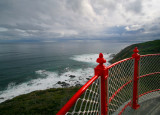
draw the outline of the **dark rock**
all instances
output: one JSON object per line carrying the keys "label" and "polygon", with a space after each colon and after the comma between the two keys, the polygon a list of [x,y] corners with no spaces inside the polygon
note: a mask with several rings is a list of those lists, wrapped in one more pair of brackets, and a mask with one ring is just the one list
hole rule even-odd
{"label": "dark rock", "polygon": [[4,99],[4,97],[0,97],[0,99]]}
{"label": "dark rock", "polygon": [[61,84],[62,87],[66,87],[70,86],[68,83],[62,82],[62,86]]}
{"label": "dark rock", "polygon": [[77,87],[81,87],[83,85],[79,84],[74,85]]}
{"label": "dark rock", "polygon": [[72,78],[77,77],[75,75],[71,75],[68,77]]}
{"label": "dark rock", "polygon": [[81,82],[77,81],[76,80],[75,84],[79,84]]}
{"label": "dark rock", "polygon": [[87,78],[85,79],[90,80],[90,78]]}
{"label": "dark rock", "polygon": [[59,84],[63,87],[68,87],[70,85],[68,83],[59,81],[56,83]]}
{"label": "dark rock", "polygon": [[61,81],[58,81],[57,84],[61,84]]}

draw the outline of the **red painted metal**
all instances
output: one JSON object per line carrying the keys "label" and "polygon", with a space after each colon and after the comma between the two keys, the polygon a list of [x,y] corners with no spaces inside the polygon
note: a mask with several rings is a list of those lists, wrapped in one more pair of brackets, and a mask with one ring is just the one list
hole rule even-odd
{"label": "red painted metal", "polygon": [[147,55],[143,55],[139,56],[142,57],[151,56],[160,55],[160,54],[148,54]]}
{"label": "red painted metal", "polygon": [[69,110],[73,105],[76,101],[84,92],[98,77],[97,75],[96,75],[92,77],[86,84],[82,86],[72,98],[66,103],[56,115],[63,115],[67,112],[69,111]]}
{"label": "red painted metal", "polygon": [[134,58],[132,57],[128,58],[127,58],[119,61],[112,64],[107,67],[108,69],[111,68],[116,65],[123,62]]}
{"label": "red painted metal", "polygon": [[139,75],[137,74],[139,74],[138,70],[139,66],[140,55],[138,53],[139,51],[137,47],[135,47],[134,51],[133,49],[134,54],[132,56],[134,59],[134,77],[133,81],[134,79],[133,84],[133,95],[132,108],[136,110],[137,109],[141,106],[139,105],[138,104],[138,79]]}
{"label": "red painted metal", "polygon": [[152,90],[144,93],[138,96],[140,97],[152,92],[160,91],[160,89],[154,89],[156,90]]}
{"label": "red painted metal", "polygon": [[160,74],[160,72],[153,72],[155,73],[151,73],[144,75],[140,76],[139,78],[145,77],[150,75],[159,74]]}
{"label": "red painted metal", "polygon": [[109,93],[108,88],[108,83],[109,71],[108,72],[109,69],[107,67],[106,73],[107,71],[106,76],[104,80],[105,80],[105,84],[106,96],[105,94],[106,98],[106,107],[105,105],[106,109],[106,115],[108,115],[108,110],[109,112],[108,108],[109,104],[108,103],[108,91]]}
{"label": "red painted metal", "polygon": [[97,60],[97,64],[98,62],[99,64],[95,69],[95,74],[99,76],[101,76],[101,115],[106,115],[107,113],[108,108],[108,104],[107,103],[109,102],[105,102],[109,99],[106,100],[106,85],[108,84],[105,84],[105,78],[108,74],[108,70],[107,67],[102,63],[106,63],[106,61],[103,57],[103,54],[101,53],[100,52],[99,57]]}

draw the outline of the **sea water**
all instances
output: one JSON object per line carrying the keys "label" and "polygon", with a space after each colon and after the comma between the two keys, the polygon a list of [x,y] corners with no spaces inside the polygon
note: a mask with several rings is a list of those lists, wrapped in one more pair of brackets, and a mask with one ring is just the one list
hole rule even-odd
{"label": "sea water", "polygon": [[129,45],[133,43],[129,42],[120,42],[93,40],[88,41],[84,40],[70,40],[66,41],[42,42],[34,43],[36,42],[30,43],[0,43],[0,103],[6,100],[11,99],[16,96],[28,93],[37,90],[42,90],[51,88],[68,87],[78,85],[82,85],[86,83],[94,74],[94,69],[97,65],[96,60],[98,57],[98,55],[101,51],[104,55],[104,57],[107,61],[106,66],[109,65],[109,60],[112,59],[113,55],[119,52],[120,50]]}

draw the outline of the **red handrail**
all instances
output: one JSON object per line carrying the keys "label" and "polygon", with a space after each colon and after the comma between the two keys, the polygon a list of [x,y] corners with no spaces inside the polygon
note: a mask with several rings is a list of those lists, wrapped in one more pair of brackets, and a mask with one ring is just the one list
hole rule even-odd
{"label": "red handrail", "polygon": [[151,56],[160,55],[160,54],[149,54],[145,55],[140,55],[140,57]]}
{"label": "red handrail", "polygon": [[160,72],[153,72],[155,73],[151,73],[144,75],[140,76],[139,78],[145,77],[150,75],[159,74],[160,74]]}
{"label": "red handrail", "polygon": [[156,90],[152,90],[144,93],[138,96],[140,97],[149,93],[153,92],[160,91],[160,89],[154,89]]}
{"label": "red handrail", "polygon": [[[116,65],[118,65],[120,63],[133,59],[133,57],[129,57],[131,58],[127,58],[114,63],[108,66],[107,67],[108,70]],[[108,76],[106,76],[105,78],[106,80]]]}
{"label": "red handrail", "polygon": [[109,68],[107,69],[111,68],[116,65],[123,62],[134,58],[132,57],[128,58],[127,58],[114,63],[106,67]]}
{"label": "red handrail", "polygon": [[86,90],[98,77],[98,75],[93,76],[85,85],[83,85],[77,92],[77,93],[72,96],[72,97],[62,108],[56,115],[63,115],[67,112],[69,111],[69,110],[77,100]]}

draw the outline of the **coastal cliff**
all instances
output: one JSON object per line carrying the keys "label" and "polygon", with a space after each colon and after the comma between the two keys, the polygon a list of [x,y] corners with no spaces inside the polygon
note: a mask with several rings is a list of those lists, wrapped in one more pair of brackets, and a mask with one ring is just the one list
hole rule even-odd
{"label": "coastal cliff", "polygon": [[150,41],[142,43],[134,44],[127,47],[122,50],[117,54],[116,54],[112,60],[110,60],[110,63],[114,63],[120,60],[131,57],[133,53],[133,49],[136,47],[138,47],[139,53],[140,55],[149,54],[153,54],[160,53],[160,40],[153,40],[155,41]]}

